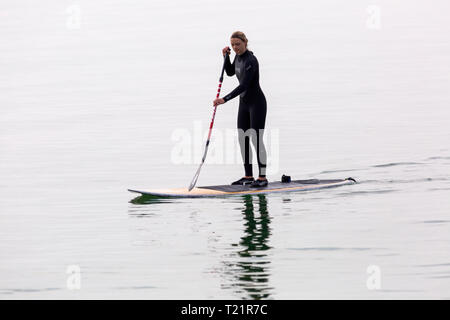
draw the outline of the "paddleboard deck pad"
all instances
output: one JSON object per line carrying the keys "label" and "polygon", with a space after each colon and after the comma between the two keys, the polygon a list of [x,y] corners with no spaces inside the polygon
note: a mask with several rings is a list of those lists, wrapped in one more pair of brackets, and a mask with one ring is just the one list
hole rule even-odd
{"label": "paddleboard deck pad", "polygon": [[327,188],[335,187],[352,184],[356,182],[353,178],[349,178],[345,179],[321,180],[318,179],[300,180],[294,180],[290,182],[280,182],[282,181],[269,182],[268,186],[260,188],[252,188],[247,185],[220,185],[212,186],[196,187],[189,191],[188,188],[164,189],[147,189],[149,190],[128,189],[128,191],[157,197],[170,198],[168,197],[179,198],[214,197],[221,196],[238,195],[261,194],[280,192],[305,191]]}

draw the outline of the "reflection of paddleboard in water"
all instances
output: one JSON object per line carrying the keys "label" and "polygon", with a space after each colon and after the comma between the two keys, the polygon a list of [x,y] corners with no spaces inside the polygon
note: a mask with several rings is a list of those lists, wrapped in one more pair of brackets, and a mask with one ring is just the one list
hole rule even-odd
{"label": "reflection of paddleboard in water", "polygon": [[164,189],[127,189],[131,192],[135,192],[144,195],[149,195],[161,197],[190,198],[236,195],[261,194],[280,192],[305,191],[334,187],[351,184],[357,182],[352,178],[348,178],[346,179],[322,180],[315,179],[305,180],[295,180],[288,182],[280,182],[282,181],[270,182],[267,187],[257,188],[252,188],[247,185],[222,185],[212,186],[196,187],[189,191],[188,188]]}

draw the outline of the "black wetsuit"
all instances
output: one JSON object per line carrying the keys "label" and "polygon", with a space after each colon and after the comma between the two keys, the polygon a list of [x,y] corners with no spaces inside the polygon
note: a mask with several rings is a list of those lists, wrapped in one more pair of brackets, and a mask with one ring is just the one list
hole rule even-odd
{"label": "black wetsuit", "polygon": [[225,64],[225,69],[228,76],[236,75],[239,81],[239,86],[223,98],[226,102],[240,94],[239,110],[237,122],[237,126],[239,130],[239,139],[242,157],[243,157],[245,172],[246,176],[252,176],[252,155],[249,142],[249,137],[251,137],[252,143],[256,150],[260,177],[265,177],[266,173],[267,155],[263,140],[263,136],[267,109],[267,105],[265,97],[259,85],[259,65],[256,58],[251,51],[247,50],[241,55],[236,55],[232,65],[228,55]]}

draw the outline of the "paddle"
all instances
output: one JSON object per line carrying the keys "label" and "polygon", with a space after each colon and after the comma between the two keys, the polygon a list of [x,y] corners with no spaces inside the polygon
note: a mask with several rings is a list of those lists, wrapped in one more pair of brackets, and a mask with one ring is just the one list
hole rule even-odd
{"label": "paddle", "polygon": [[[200,171],[204,162],[206,158],[208,148],[210,140],[212,129],[214,122],[217,106],[214,106],[213,114],[212,119],[210,125],[208,137],[206,143],[205,150],[202,159],[202,161],[197,171],[192,180],[188,190],[191,191],[194,187],[196,183],[200,173]],[[219,81],[218,90],[217,94],[216,99],[219,98],[220,93],[223,80],[223,76],[225,68],[226,59],[227,59],[229,53],[227,52],[226,52],[220,78]]]}

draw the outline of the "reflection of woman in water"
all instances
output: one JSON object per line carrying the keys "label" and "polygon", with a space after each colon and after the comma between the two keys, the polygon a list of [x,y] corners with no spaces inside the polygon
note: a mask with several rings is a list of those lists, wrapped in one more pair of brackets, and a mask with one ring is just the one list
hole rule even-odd
{"label": "reflection of woman in water", "polygon": [[237,252],[238,256],[236,266],[239,268],[237,272],[237,282],[235,285],[246,291],[251,299],[267,299],[270,295],[271,288],[268,284],[269,280],[269,268],[270,260],[264,259],[267,255],[267,251],[271,248],[268,243],[270,232],[269,224],[270,220],[267,209],[267,200],[265,195],[258,195],[259,213],[259,217],[255,217],[254,211],[253,196],[249,195],[243,196],[244,204],[244,209],[242,212],[244,216],[245,234],[241,238],[240,244],[243,249]]}

